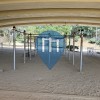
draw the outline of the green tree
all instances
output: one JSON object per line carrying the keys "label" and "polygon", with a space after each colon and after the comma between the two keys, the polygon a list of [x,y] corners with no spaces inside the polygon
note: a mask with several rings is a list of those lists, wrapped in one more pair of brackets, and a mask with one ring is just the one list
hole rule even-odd
{"label": "green tree", "polygon": [[73,31],[78,31],[79,29],[83,29],[84,31],[83,35],[86,36],[90,37],[90,38],[94,36],[95,34],[96,28],[95,27],[87,26],[81,26],[76,25],[72,26],[72,28]]}

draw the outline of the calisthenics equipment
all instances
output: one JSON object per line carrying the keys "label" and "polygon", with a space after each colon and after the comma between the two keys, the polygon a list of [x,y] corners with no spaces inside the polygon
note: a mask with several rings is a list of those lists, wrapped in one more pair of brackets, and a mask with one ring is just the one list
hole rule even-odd
{"label": "calisthenics equipment", "polygon": [[[26,61],[26,56],[30,58],[31,61],[32,57],[32,37],[34,37],[34,38],[38,36],[37,34],[30,34],[32,33],[29,34],[24,31],[24,64]],[[26,43],[27,43],[28,49],[26,53],[26,51]],[[34,56],[35,54],[35,49],[34,51]],[[35,48],[35,45],[34,46]],[[27,42],[26,42],[26,41],[27,41]]]}

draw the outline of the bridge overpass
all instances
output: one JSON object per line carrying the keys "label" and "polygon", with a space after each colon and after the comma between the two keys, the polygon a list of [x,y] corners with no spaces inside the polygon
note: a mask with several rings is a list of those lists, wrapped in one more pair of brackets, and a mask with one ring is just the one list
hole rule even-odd
{"label": "bridge overpass", "polygon": [[100,0],[0,0],[0,27],[11,26],[15,25],[36,24],[75,24],[90,25],[94,25],[99,26],[100,24]]}

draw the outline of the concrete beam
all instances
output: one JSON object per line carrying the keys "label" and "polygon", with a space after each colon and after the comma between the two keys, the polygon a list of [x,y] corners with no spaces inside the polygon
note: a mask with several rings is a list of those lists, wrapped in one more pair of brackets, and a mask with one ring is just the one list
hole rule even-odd
{"label": "concrete beam", "polygon": [[58,23],[79,23],[83,24],[85,23],[90,24],[94,24],[98,25],[100,22],[100,0],[93,0],[89,1],[85,0],[84,1],[80,0],[46,0],[41,0],[43,1],[37,0],[15,0],[17,1],[11,0],[0,0],[0,26],[6,26],[19,24],[30,23],[49,23],[53,22]]}
{"label": "concrete beam", "polygon": [[43,1],[41,0],[42,1],[38,0],[32,0],[34,1],[30,0],[29,1],[27,0],[20,0],[22,1],[18,0],[19,1],[15,0],[17,1],[11,0],[1,0],[0,3],[0,11],[9,10],[13,10],[28,9],[35,9],[39,8],[37,9],[46,8],[98,8],[99,10],[100,6],[100,1],[98,0],[86,0],[88,1],[84,0],[76,0],[70,1],[72,0],[68,1],[70,0],[46,0],[48,1],[44,0]]}
{"label": "concrete beam", "polygon": [[100,9],[31,9],[29,10],[20,10],[10,11],[6,11],[0,12],[0,20],[5,19],[22,18],[33,17],[68,17],[68,16],[72,17],[70,16],[75,17],[100,17]]}

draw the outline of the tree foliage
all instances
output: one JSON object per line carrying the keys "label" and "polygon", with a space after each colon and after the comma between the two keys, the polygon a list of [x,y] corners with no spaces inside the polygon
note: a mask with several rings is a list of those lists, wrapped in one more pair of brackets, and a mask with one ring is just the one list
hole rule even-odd
{"label": "tree foliage", "polygon": [[82,26],[74,25],[72,28],[72,30],[77,31],[80,29],[83,29],[84,31],[83,35],[86,36],[90,37],[90,38],[94,36],[96,31],[96,27],[88,26]]}
{"label": "tree foliage", "polygon": [[39,25],[35,26],[27,26],[17,27],[21,30],[26,30],[26,32],[34,34],[39,34],[45,31],[50,31],[51,30],[56,31],[62,34],[70,34],[72,27],[67,25]]}
{"label": "tree foliage", "polygon": [[[72,26],[68,25],[53,25],[49,24],[51,25],[34,25],[28,26],[30,25],[26,26],[20,26],[16,27],[17,30],[23,32],[25,29],[26,31],[26,33],[36,34],[40,34],[45,31],[50,31],[51,30],[56,31],[63,35],[67,34],[68,35],[72,32],[76,32],[80,29],[83,29],[84,31],[84,38],[85,36],[89,38],[94,38],[95,36],[96,31],[96,27],[86,26],[70,25]],[[12,31],[12,27],[7,27],[5,28],[0,28],[0,34],[4,34],[4,35],[8,36],[8,34],[10,34],[11,29]],[[22,38],[20,37],[24,38],[22,36],[24,35],[19,32],[17,32],[17,38]],[[77,41],[79,37],[77,36],[75,38]],[[100,29],[99,26],[98,29]],[[96,43],[99,44],[99,43],[100,42]],[[95,39],[90,39],[93,40]]]}

